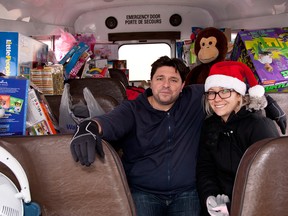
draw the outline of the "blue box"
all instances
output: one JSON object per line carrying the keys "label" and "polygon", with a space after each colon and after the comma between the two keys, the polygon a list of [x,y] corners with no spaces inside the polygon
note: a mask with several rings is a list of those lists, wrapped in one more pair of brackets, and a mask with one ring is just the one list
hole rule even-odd
{"label": "blue box", "polygon": [[28,92],[29,84],[29,80],[23,77],[0,77],[0,136],[21,135],[25,135],[26,131],[26,124],[27,106]]}
{"label": "blue box", "polygon": [[21,34],[17,32],[0,32],[0,72],[8,76],[17,76],[22,75],[29,79],[30,73],[30,69],[34,68],[47,62],[48,50],[48,45],[41,42],[32,38]]}

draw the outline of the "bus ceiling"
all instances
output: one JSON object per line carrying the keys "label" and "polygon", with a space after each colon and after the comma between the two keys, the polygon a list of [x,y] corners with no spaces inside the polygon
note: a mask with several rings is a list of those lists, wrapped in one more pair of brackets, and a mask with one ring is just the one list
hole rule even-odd
{"label": "bus ceiling", "polygon": [[189,38],[191,31],[191,27],[205,27],[212,26],[221,28],[242,29],[254,29],[274,27],[286,27],[288,12],[287,6],[288,6],[287,0],[245,0],[241,1],[229,0],[150,0],[148,1],[136,0],[42,0],[0,0],[0,25],[1,31],[17,31],[26,35],[57,35],[61,29],[73,33],[94,33],[99,41],[108,41],[108,35],[116,33],[143,32],[181,32],[181,39]]}

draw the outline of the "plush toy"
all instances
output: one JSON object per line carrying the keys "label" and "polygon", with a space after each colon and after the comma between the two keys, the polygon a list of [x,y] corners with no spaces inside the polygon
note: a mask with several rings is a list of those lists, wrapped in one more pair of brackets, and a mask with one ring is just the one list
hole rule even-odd
{"label": "plush toy", "polygon": [[200,31],[197,36],[195,41],[194,48],[194,52],[197,57],[199,64],[192,69],[188,74],[185,82],[186,85],[193,84],[204,84],[206,79],[208,76],[211,66],[217,62],[224,61],[228,51],[228,41],[224,33],[220,30],[211,26]]}
{"label": "plush toy", "polygon": [[[185,81],[185,85],[196,84],[204,84],[212,66],[217,62],[224,61],[227,55],[228,51],[231,51],[232,46],[230,46],[226,37],[224,33],[220,30],[211,26],[200,31],[197,36],[195,41],[194,48],[194,52],[197,57],[199,64],[192,69],[188,74]],[[267,107],[265,108],[266,116],[271,119],[275,120],[281,130],[282,134],[286,134],[286,130],[287,122],[286,115],[281,108],[273,98],[266,94],[266,98],[268,103]]]}

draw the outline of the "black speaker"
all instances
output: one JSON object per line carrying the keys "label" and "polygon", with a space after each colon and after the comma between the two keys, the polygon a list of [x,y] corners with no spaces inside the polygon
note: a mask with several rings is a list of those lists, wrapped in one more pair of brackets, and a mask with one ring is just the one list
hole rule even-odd
{"label": "black speaker", "polygon": [[111,16],[109,17],[105,20],[105,24],[107,28],[112,29],[116,28],[118,24],[118,22],[116,18]]}
{"label": "black speaker", "polygon": [[169,21],[172,26],[179,26],[182,22],[182,17],[178,14],[174,14],[170,17]]}

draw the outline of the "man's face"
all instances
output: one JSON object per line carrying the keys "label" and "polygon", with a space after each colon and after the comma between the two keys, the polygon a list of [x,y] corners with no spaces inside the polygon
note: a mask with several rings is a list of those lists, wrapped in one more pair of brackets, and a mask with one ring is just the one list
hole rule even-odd
{"label": "man's face", "polygon": [[151,105],[160,110],[166,110],[170,109],[178,97],[184,86],[184,84],[181,79],[180,75],[178,71],[176,73],[175,68],[168,66],[163,66],[159,68],[158,68],[155,73],[151,81],[151,85],[150,86],[152,90],[153,94],[153,103],[155,103]]}

